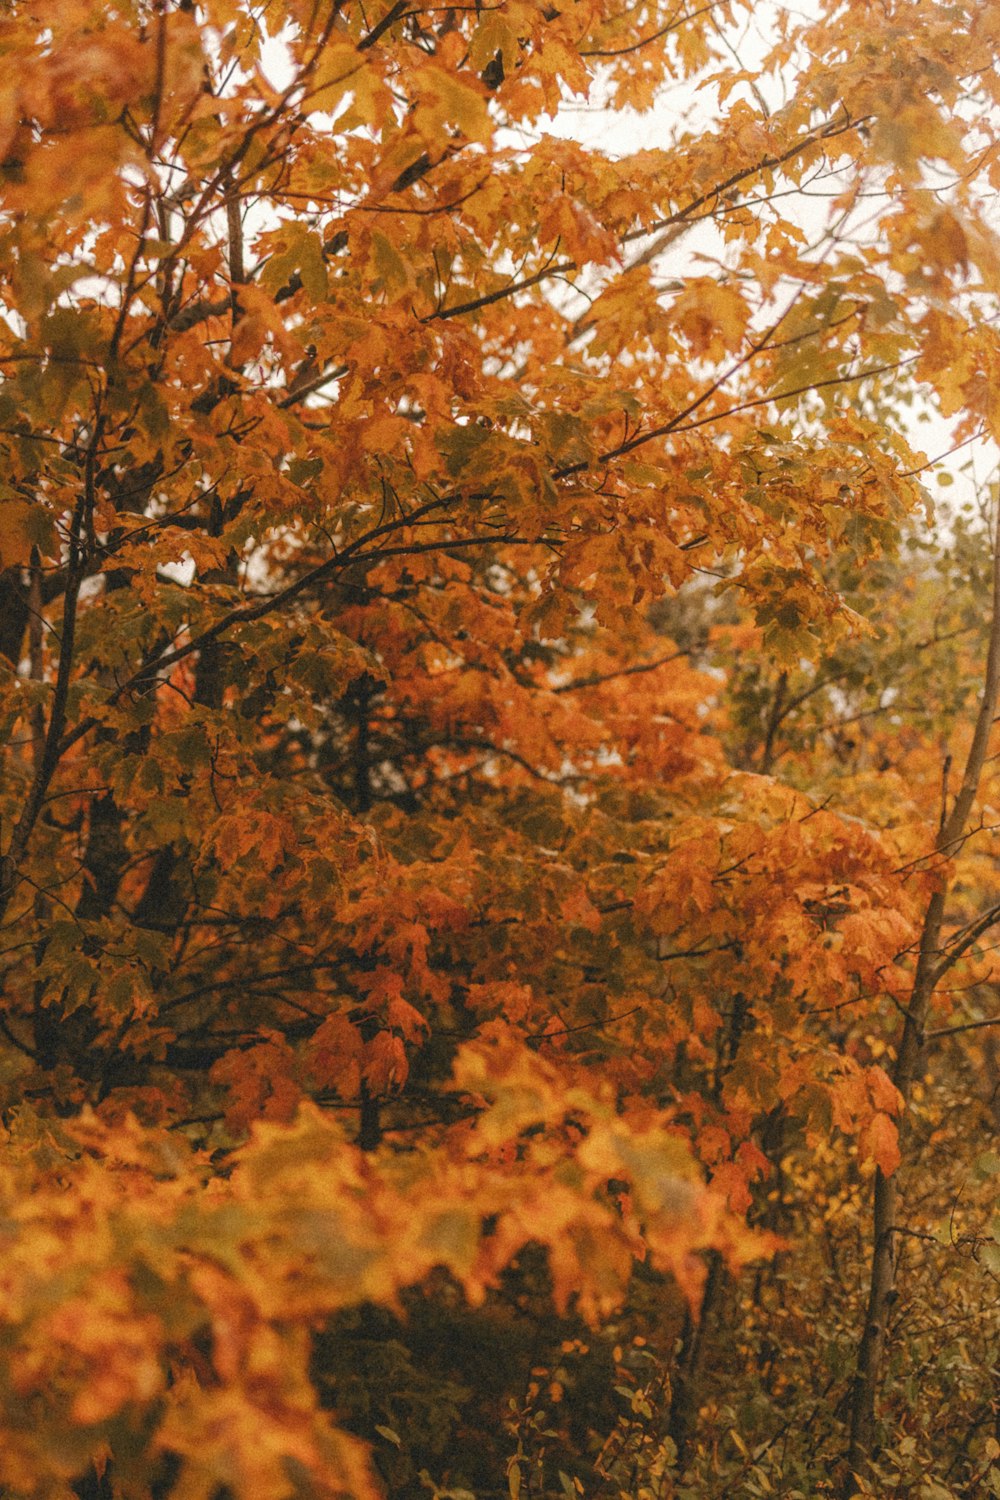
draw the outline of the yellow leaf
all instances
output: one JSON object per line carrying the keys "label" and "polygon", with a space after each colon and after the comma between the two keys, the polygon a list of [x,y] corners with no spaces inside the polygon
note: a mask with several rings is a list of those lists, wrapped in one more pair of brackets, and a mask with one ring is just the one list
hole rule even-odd
{"label": "yellow leaf", "polygon": [[30,561],[32,547],[37,546],[43,556],[51,556],[55,547],[55,532],[50,515],[38,505],[18,498],[1,498],[0,503],[0,566],[7,567],[25,565]]}
{"label": "yellow leaf", "polygon": [[479,91],[440,69],[427,67],[422,75],[426,81],[424,98],[415,115],[415,125],[428,143],[435,146],[440,142],[441,134],[447,126],[455,126],[469,139],[487,144],[491,141],[493,126],[485,100]]}

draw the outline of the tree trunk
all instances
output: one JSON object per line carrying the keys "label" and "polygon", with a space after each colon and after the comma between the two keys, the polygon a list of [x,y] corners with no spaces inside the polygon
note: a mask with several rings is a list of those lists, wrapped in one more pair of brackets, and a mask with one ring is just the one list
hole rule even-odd
{"label": "tree trunk", "polygon": [[[872,1246],[866,1314],[859,1345],[850,1407],[850,1436],[847,1461],[851,1474],[863,1475],[870,1466],[874,1446],[876,1411],[889,1315],[896,1296],[896,1238],[903,1198],[898,1176],[888,1178],[877,1167],[874,1186]],[[906,1114],[924,1053],[926,1023],[933,995],[943,976],[970,944],[942,951],[941,940],[948,890],[944,887],[932,894],[924,917],[911,996],[903,1020],[892,1078],[901,1096],[900,1149],[905,1147]],[[1000,518],[993,542],[992,616],[983,691],[960,788],[950,813],[944,807],[934,850],[944,860],[951,858],[967,836],[967,827],[983,769],[1000,689]],[[850,1476],[845,1477],[845,1495],[852,1491]]]}

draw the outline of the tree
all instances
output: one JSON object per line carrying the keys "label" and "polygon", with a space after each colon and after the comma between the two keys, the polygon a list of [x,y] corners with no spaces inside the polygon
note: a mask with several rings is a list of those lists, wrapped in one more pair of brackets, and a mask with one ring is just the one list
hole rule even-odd
{"label": "tree", "polygon": [[[955,1437],[925,1457],[882,1440],[875,1419],[890,1310],[903,1278],[877,1269],[904,1232],[894,1184],[902,1143],[921,1172],[924,1041],[943,981],[974,985],[983,1013],[945,1023],[936,1099],[963,1098],[989,1032],[993,647],[982,701],[981,606],[969,590],[945,603],[949,562],[915,539],[931,460],[905,438],[907,404],[936,405],[960,444],[996,432],[995,46],[1000,6],[827,6],[814,22],[769,16],[771,52],[758,67],[740,61],[736,7],[358,6],[305,0],[78,0],[42,9],[11,0],[0,23],[0,332],[2,783],[0,1101],[5,1119],[0,1481],[11,1496],[199,1500],[477,1493],[758,1493],[781,1449],[774,1366],[818,1326],[836,1359],[795,1416],[802,1434],[821,1423],[846,1486],[979,1483],[988,1462]],[[546,133],[539,121],[587,90],[641,113],[673,85],[714,102],[713,123],[620,158]],[[862,1179],[878,1174],[872,1301],[851,1418],[851,1363],[865,1315],[854,1290],[813,1321],[809,1245],[840,1194],[862,1227]],[[784,1479],[816,1492],[828,1474],[797,1449]],[[984,546],[971,526],[952,565],[975,578]],[[928,634],[919,611],[929,597],[964,620]],[[941,753],[968,767],[957,800],[941,788]],[[954,691],[938,702],[919,672],[939,661]],[[948,1269],[951,1306],[973,1298],[963,1266]],[[903,681],[923,700],[881,727]],[[963,1154],[967,1131],[929,1126]],[[983,1411],[997,1401],[984,1353]],[[851,709],[874,722],[850,742]]]}

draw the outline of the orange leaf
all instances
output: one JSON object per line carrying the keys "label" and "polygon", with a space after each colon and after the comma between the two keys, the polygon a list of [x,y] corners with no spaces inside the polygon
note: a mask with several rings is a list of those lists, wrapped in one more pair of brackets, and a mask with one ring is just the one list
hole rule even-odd
{"label": "orange leaf", "polygon": [[867,1070],[868,1087],[875,1109],[891,1115],[898,1114],[902,1106],[902,1096],[883,1069],[875,1064]]}
{"label": "orange leaf", "polygon": [[402,1087],[408,1075],[408,1064],[403,1040],[388,1031],[380,1031],[365,1047],[365,1062],[362,1070],[365,1081],[375,1093],[387,1093]]}
{"label": "orange leaf", "polygon": [[387,1017],[391,1028],[401,1033],[405,1041],[416,1044],[422,1042],[430,1031],[429,1024],[422,1014],[408,1002],[400,997],[395,997],[388,1002]]}
{"label": "orange leaf", "polygon": [[877,1112],[862,1130],[859,1139],[859,1146],[863,1159],[874,1161],[886,1177],[891,1176],[900,1164],[901,1158],[898,1142],[898,1130],[893,1120],[885,1113]]}

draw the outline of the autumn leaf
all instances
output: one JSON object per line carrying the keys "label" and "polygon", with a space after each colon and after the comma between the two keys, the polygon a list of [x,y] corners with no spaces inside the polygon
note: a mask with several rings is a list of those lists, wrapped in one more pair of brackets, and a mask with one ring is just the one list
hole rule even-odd
{"label": "autumn leaf", "polygon": [[887,1114],[877,1111],[862,1129],[859,1136],[859,1150],[863,1160],[874,1161],[886,1177],[892,1176],[900,1164],[901,1158],[899,1146],[897,1126]]}

